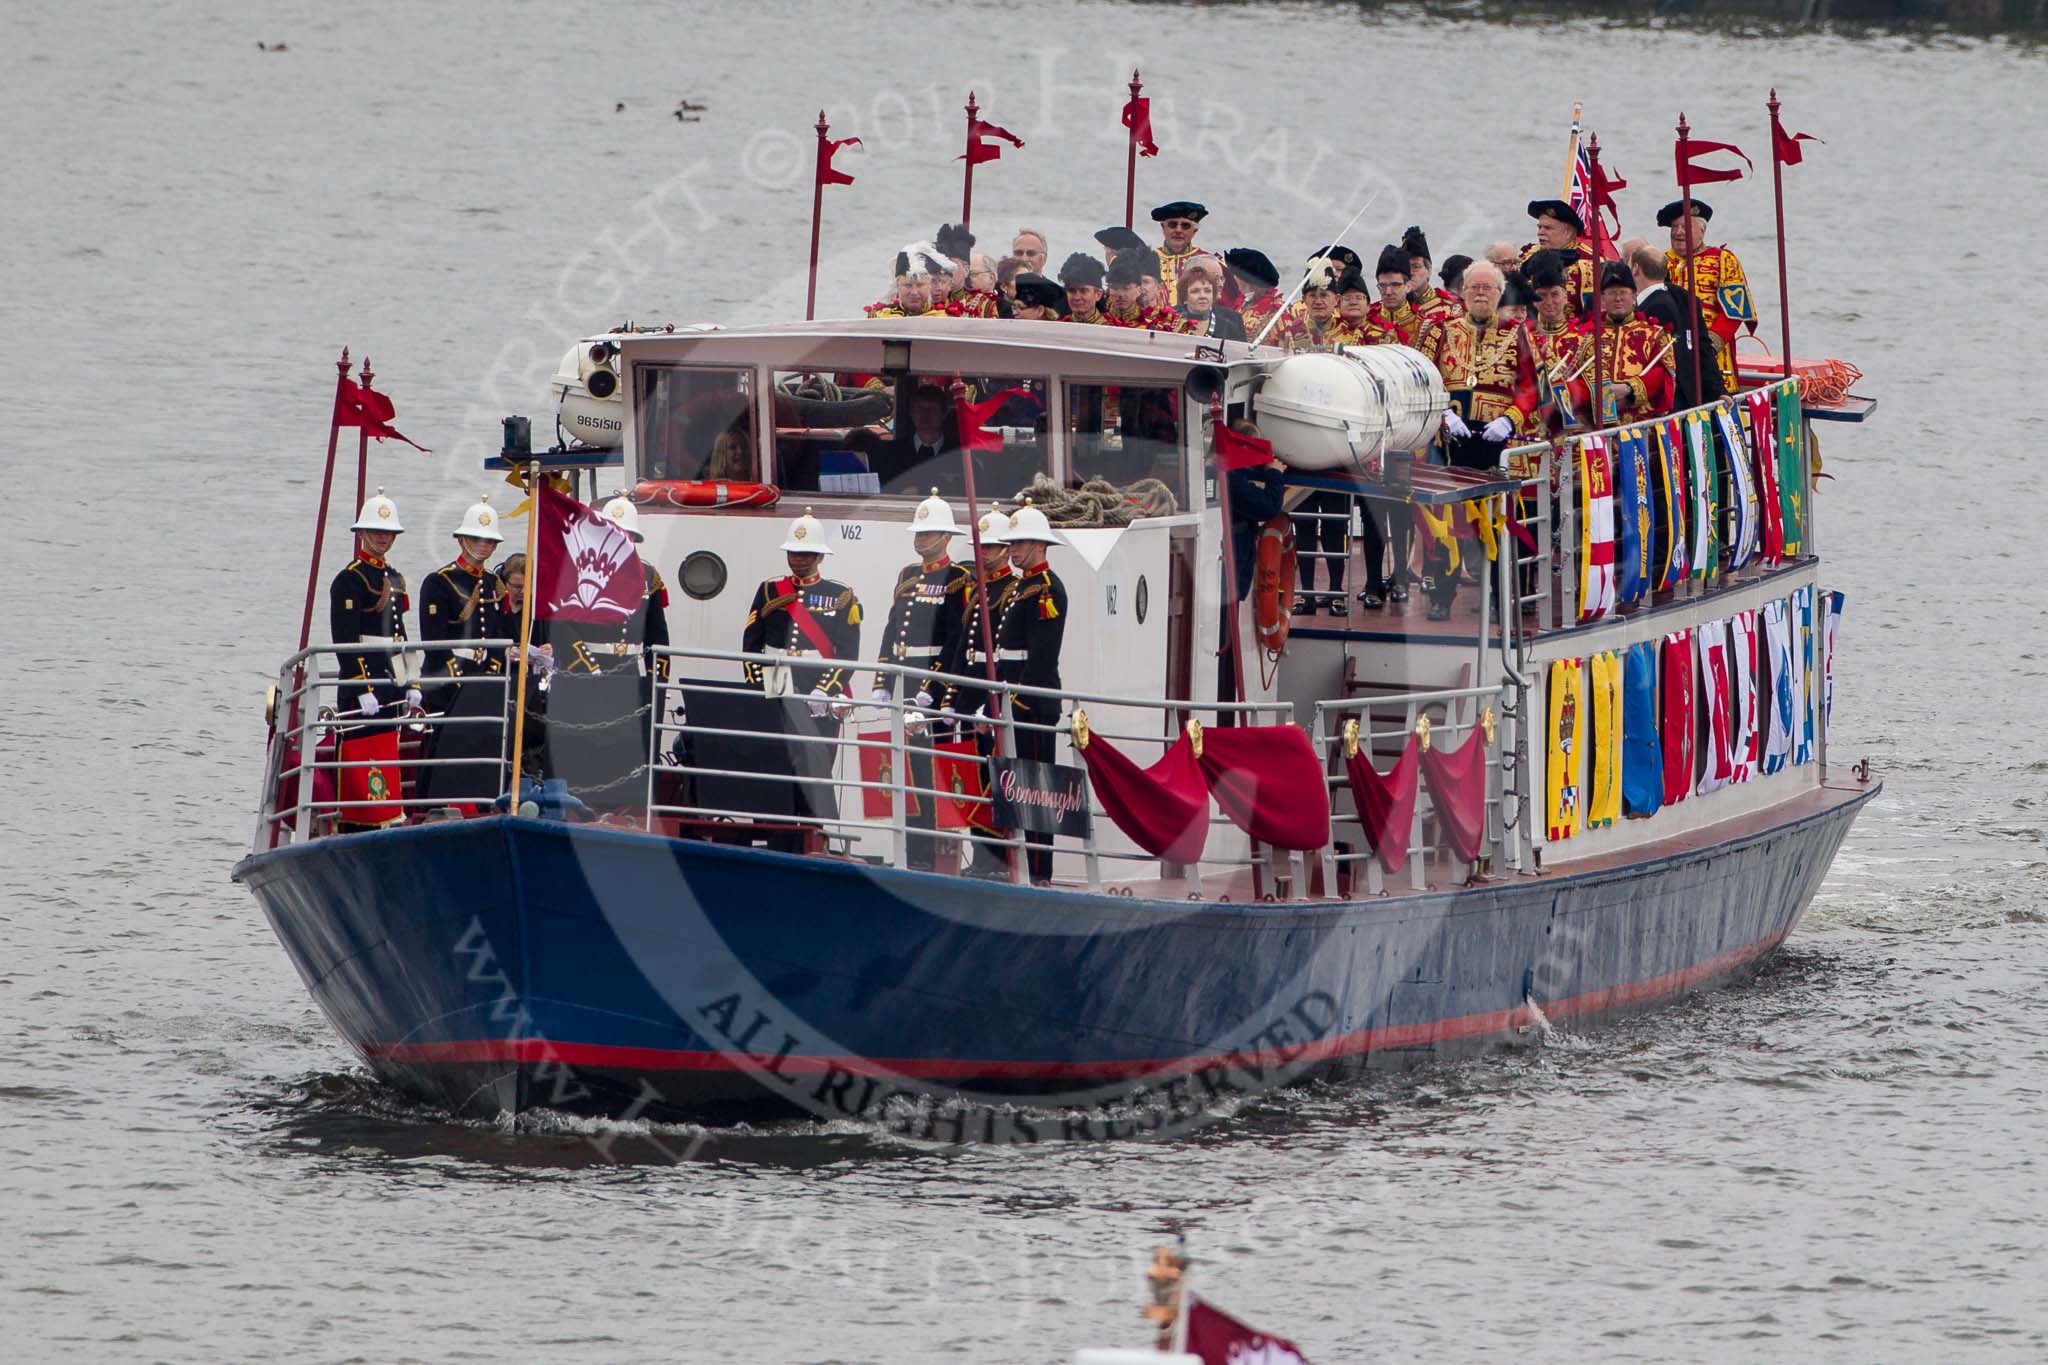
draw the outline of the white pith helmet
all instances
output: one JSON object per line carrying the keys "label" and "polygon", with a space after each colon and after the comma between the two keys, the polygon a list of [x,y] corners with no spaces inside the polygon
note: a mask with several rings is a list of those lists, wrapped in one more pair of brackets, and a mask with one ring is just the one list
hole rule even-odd
{"label": "white pith helmet", "polygon": [[498,515],[488,504],[488,494],[483,494],[478,503],[468,507],[462,522],[452,534],[457,538],[470,538],[501,542],[503,537],[497,526]]}
{"label": "white pith helmet", "polygon": [[386,495],[384,488],[380,485],[375,494],[365,501],[355,522],[350,529],[355,532],[376,531],[402,533],[404,529],[398,518],[395,502]]}
{"label": "white pith helmet", "polygon": [[1007,539],[1011,529],[1011,518],[1001,511],[999,506],[992,506],[990,510],[982,514],[978,523],[980,540],[983,546],[1007,544]]}
{"label": "white pith helmet", "polygon": [[933,488],[931,496],[919,503],[908,528],[915,534],[931,533],[962,534],[962,528],[956,524],[951,505],[939,495],[937,488]]}
{"label": "white pith helmet", "polygon": [[1063,537],[1053,529],[1043,513],[1028,502],[1010,517],[1010,525],[1005,537],[1005,543],[1015,544],[1021,541],[1039,542],[1049,544],[1067,544]]}
{"label": "white pith helmet", "polygon": [[638,528],[637,508],[628,497],[622,493],[615,496],[603,506],[601,515],[615,523],[636,543],[644,541],[644,537]]}
{"label": "white pith helmet", "polygon": [[834,553],[832,546],[827,542],[823,524],[812,515],[812,509],[807,507],[804,514],[793,521],[790,525],[787,537],[781,548],[785,553],[814,553],[825,555]]}

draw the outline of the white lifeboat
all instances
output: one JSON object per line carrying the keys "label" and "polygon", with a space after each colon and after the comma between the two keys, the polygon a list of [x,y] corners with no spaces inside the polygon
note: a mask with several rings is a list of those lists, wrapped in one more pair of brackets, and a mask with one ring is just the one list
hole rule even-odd
{"label": "white lifeboat", "polygon": [[1437,368],[1418,351],[1399,345],[1350,346],[1339,352],[1304,352],[1279,362],[1265,379],[1254,400],[1261,430],[1285,464],[1304,470],[1349,469],[1364,473],[1383,451],[1416,451],[1436,438],[1448,397]]}

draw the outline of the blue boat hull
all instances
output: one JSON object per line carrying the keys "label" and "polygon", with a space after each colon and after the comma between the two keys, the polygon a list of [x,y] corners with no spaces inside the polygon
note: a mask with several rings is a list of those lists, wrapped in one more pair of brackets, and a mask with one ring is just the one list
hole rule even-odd
{"label": "blue boat hull", "polygon": [[952,1107],[937,1136],[993,1136],[996,1123],[1032,1127],[1005,1098],[1086,1111],[1142,1095],[1179,1109],[1291,1079],[1370,1065],[1402,1065],[1517,1038],[1541,1022],[1638,1008],[1754,973],[1794,926],[1871,788],[1820,791],[1775,814],[1624,863],[1439,892],[1350,902],[1188,903],[1022,888],[579,825],[500,817],[322,839],[249,858],[238,869],[330,1022],[385,1082],[458,1113],[489,1115],[541,1106],[577,1112],[718,1121],[783,1112],[872,1117],[895,1095],[935,1095]]}

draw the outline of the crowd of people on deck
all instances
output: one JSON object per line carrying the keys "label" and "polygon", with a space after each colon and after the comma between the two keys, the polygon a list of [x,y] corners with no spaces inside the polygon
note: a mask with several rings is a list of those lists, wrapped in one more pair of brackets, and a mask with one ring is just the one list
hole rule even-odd
{"label": "crowd of people on deck", "polygon": [[[978,248],[973,234],[954,224],[896,254],[892,295],[866,308],[868,317],[944,316],[1052,321],[1180,333],[1300,351],[1394,343],[1417,349],[1437,367],[1452,401],[1444,420],[1443,454],[1451,464],[1493,469],[1514,444],[1637,421],[1716,400],[1735,387],[1734,341],[1757,324],[1741,262],[1730,249],[1704,242],[1714,209],[1702,199],[1672,202],[1656,215],[1669,243],[1660,248],[1641,238],[1596,244],[1580,211],[1562,199],[1538,199],[1526,205],[1536,241],[1490,243],[1478,258],[1454,253],[1437,266],[1424,231],[1414,226],[1368,260],[1346,245],[1330,244],[1309,255],[1298,283],[1283,291],[1283,273],[1263,251],[1242,245],[1217,252],[1197,243],[1209,210],[1197,201],[1175,200],[1152,209],[1158,245],[1125,226],[1110,226],[1093,234],[1099,251],[1073,251],[1051,274],[1052,244],[1038,228],[1020,228],[1000,260]],[[1342,494],[1315,494],[1298,509],[1300,595],[1295,611],[1348,615],[1343,570],[1350,546],[1349,502]],[[1366,610],[1408,601],[1407,519],[1384,512],[1363,518],[1367,583],[1355,599]],[[1314,590],[1316,563],[1328,564],[1329,591]],[[1445,619],[1449,601],[1433,593],[1429,616]]]}

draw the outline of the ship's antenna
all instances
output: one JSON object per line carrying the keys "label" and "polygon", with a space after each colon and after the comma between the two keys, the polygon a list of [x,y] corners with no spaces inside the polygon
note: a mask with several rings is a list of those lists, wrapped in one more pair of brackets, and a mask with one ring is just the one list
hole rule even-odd
{"label": "ship's antenna", "polygon": [[[1305,272],[1302,278],[1284,300],[1281,306],[1272,316],[1251,343],[1255,346],[1261,343],[1267,334],[1290,307],[1305,286],[1308,277]],[[1341,245],[1344,237],[1358,222],[1379,196],[1377,188],[1367,199],[1329,245]]]}

